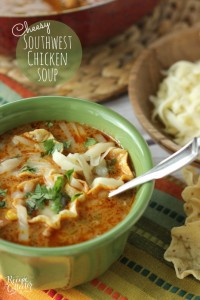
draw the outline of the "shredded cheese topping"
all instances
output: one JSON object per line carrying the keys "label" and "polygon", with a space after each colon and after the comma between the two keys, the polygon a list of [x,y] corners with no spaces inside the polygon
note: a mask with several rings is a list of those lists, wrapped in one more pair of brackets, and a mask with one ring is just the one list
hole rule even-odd
{"label": "shredded cheese topping", "polygon": [[[14,150],[15,146],[21,154],[16,157],[6,159],[0,163],[0,174],[13,176],[20,178],[20,183],[16,186],[15,191],[8,197],[12,197],[11,206],[13,220],[17,219],[19,230],[19,240],[25,242],[29,240],[29,223],[43,222],[52,229],[59,229],[61,225],[61,220],[65,218],[76,218],[78,215],[78,204],[86,200],[87,195],[96,195],[103,190],[106,191],[117,188],[125,182],[133,178],[133,174],[128,165],[128,153],[123,149],[116,147],[114,142],[103,141],[103,138],[99,138],[100,142],[98,142],[93,138],[88,139],[84,142],[85,138],[83,139],[84,134],[83,129],[77,128],[72,147],[76,146],[75,141],[82,144],[85,151],[63,154],[65,144],[56,140],[52,134],[47,130],[43,129],[37,129],[17,135],[13,137],[10,144],[5,145],[6,149],[10,147]],[[7,191],[1,190],[1,193],[7,201]],[[116,170],[114,178],[112,175],[112,167]],[[71,123],[74,131],[75,123]],[[71,144],[67,142],[66,146],[69,147]]]}

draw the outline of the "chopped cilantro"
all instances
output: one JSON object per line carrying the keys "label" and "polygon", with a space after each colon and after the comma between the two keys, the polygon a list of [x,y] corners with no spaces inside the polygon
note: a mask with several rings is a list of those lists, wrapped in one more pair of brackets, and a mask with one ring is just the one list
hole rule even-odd
{"label": "chopped cilantro", "polygon": [[72,142],[71,141],[71,140],[67,141],[64,141],[63,144],[64,148],[67,149],[70,147]]}
{"label": "chopped cilantro", "polygon": [[37,168],[31,167],[27,165],[25,165],[21,168],[21,172],[28,172],[35,173],[37,170]]}
{"label": "chopped cilantro", "polygon": [[52,154],[54,150],[55,144],[54,140],[52,139],[47,139],[49,140],[45,140],[43,143],[45,149],[45,153],[48,154]]}
{"label": "chopped cilantro", "polygon": [[72,169],[68,170],[65,174],[65,178],[66,177],[69,183],[71,181],[71,177],[74,172],[74,169]]}
{"label": "chopped cilantro", "polygon": [[[6,190],[0,189],[0,197],[4,197],[6,195],[7,191],[7,188]],[[4,199],[0,201],[0,208],[4,208],[6,206],[6,202]]]}
{"label": "chopped cilantro", "polygon": [[55,125],[51,122],[47,122],[44,124],[48,126],[48,128],[54,127],[52,126]]}
{"label": "chopped cilantro", "polygon": [[48,155],[53,154],[53,152],[57,150],[57,151],[61,151],[63,147],[63,144],[61,143],[56,142],[54,139],[47,139],[49,140],[45,140],[43,143],[45,150],[45,151],[44,155]]}
{"label": "chopped cilantro", "polygon": [[57,176],[57,179],[52,190],[53,190],[54,193],[60,193],[62,188],[64,184],[64,177],[63,176],[59,176],[58,178]]}
{"label": "chopped cilantro", "polygon": [[5,208],[6,204],[6,202],[7,201],[3,200],[1,201],[0,202],[0,208]]}
{"label": "chopped cilantro", "polygon": [[26,203],[29,215],[30,213],[31,215],[34,210],[43,209],[45,205],[46,197],[47,193],[48,195],[48,188],[47,190],[46,186],[42,186],[39,184],[37,184],[37,185],[34,192],[28,193],[27,194],[28,200],[27,198]]}
{"label": "chopped cilantro", "polygon": [[61,191],[62,191],[63,186],[65,182],[64,183],[64,178],[63,176],[59,176],[56,181],[53,188],[48,190],[49,195],[49,199],[52,201],[51,206],[51,208],[54,212],[59,213],[65,205],[63,205],[63,200],[62,202],[63,195]]}
{"label": "chopped cilantro", "polygon": [[88,147],[96,144],[98,142],[93,138],[87,138],[87,139],[84,143],[85,147]]}
{"label": "chopped cilantro", "polygon": [[56,213],[58,213],[62,210],[63,206],[62,201],[61,203],[61,199],[62,198],[58,197],[57,198],[56,197],[52,203],[51,201],[51,209]]}
{"label": "chopped cilantro", "polygon": [[51,201],[51,209],[57,213],[63,208],[62,198],[63,196],[61,192],[62,188],[64,184],[64,178],[63,176],[59,176],[56,181],[53,187],[54,188],[47,188],[46,186],[42,186],[39,184],[36,185],[35,191],[26,195],[28,198],[26,201],[27,208],[29,214],[31,214],[36,210],[45,208],[44,207],[46,203],[47,205],[47,201]]}
{"label": "chopped cilantro", "polygon": [[36,210],[38,209],[38,205],[36,204],[36,200],[31,198],[30,198],[26,200],[26,205],[29,216],[30,215]]}
{"label": "chopped cilantro", "polygon": [[7,188],[6,190],[0,189],[0,197],[2,197],[6,195],[7,192]]}
{"label": "chopped cilantro", "polygon": [[75,201],[78,197],[82,195],[84,193],[78,193],[74,195],[71,197],[71,202]]}

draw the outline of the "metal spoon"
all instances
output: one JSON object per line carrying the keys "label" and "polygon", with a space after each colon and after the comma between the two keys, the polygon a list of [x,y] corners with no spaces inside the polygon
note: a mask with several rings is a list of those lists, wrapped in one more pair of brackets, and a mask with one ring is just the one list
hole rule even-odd
{"label": "metal spoon", "polygon": [[112,197],[121,193],[125,191],[133,188],[144,183],[160,178],[164,177],[178,170],[187,165],[196,159],[199,154],[200,148],[200,136],[199,138],[195,138],[187,144],[182,148],[161,162],[156,166],[147,172],[138,177],[137,177],[121,186],[115,190],[111,191],[108,196]]}

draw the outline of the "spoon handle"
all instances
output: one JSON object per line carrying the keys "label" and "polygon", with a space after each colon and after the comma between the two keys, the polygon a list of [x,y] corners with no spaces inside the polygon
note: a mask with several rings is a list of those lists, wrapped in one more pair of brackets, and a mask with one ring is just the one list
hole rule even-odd
{"label": "spoon handle", "polygon": [[117,189],[113,191],[110,192],[108,196],[112,197],[125,191],[133,188],[139,185],[147,182],[153,180],[164,177],[180,169],[195,160],[199,153],[200,145],[200,138],[195,138],[182,148],[178,151],[161,162],[156,166],[147,172],[138,177],[137,177],[121,186]]}

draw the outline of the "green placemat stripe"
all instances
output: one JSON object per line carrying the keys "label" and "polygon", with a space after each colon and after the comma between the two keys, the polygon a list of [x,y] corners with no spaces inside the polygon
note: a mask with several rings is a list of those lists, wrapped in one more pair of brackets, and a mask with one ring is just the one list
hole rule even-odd
{"label": "green placemat stripe", "polygon": [[167,229],[160,224],[158,228],[158,226],[154,221],[149,219],[148,217],[142,216],[140,220],[133,226],[132,231],[137,232],[138,230],[138,234],[145,236],[145,233],[151,237],[154,237],[155,241],[156,241],[155,244],[163,243],[164,244],[168,244],[171,239],[171,235],[170,230]]}
{"label": "green placemat stripe", "polygon": [[151,200],[144,214],[145,217],[151,220],[158,225],[162,225],[164,227],[169,230],[171,230],[171,228],[175,226],[179,226],[183,224],[185,219],[185,214],[183,208],[183,202],[178,200],[174,197],[166,193],[159,190],[155,189],[152,196]]}

